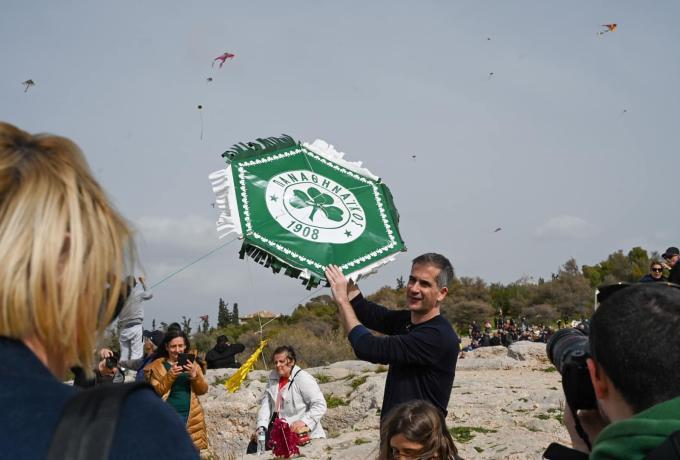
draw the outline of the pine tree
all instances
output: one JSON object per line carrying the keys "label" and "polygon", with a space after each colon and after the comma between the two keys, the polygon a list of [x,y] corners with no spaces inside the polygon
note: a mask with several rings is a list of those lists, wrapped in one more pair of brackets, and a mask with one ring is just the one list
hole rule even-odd
{"label": "pine tree", "polygon": [[192,335],[191,334],[192,327],[190,326],[191,318],[188,318],[188,319],[184,316],[182,316],[182,329],[184,333],[188,336]]}
{"label": "pine tree", "polygon": [[218,305],[218,325],[217,323],[218,328],[226,328],[230,321],[230,313],[227,305],[221,297]]}
{"label": "pine tree", "polygon": [[231,319],[233,324],[238,325],[239,325],[239,315],[238,304],[234,302],[232,318]]}
{"label": "pine tree", "polygon": [[405,282],[403,276],[401,276],[397,278],[397,288],[398,290],[404,288],[405,286]]}
{"label": "pine tree", "polygon": [[156,322],[155,317],[152,321],[152,330],[156,330]]}

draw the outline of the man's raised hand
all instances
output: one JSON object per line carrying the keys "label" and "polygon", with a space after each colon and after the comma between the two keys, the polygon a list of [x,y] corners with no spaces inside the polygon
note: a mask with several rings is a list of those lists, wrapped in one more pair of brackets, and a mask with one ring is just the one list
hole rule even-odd
{"label": "man's raised hand", "polygon": [[339,267],[335,265],[328,265],[325,270],[326,278],[329,282],[334,300],[338,303],[349,302],[348,295],[348,282]]}

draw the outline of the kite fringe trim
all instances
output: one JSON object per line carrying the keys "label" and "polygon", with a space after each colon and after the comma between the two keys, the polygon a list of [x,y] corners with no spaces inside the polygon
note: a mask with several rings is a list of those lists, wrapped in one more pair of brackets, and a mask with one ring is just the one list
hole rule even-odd
{"label": "kite fringe trim", "polygon": [[330,160],[347,169],[377,182],[381,182],[380,178],[372,173],[366,168],[362,167],[362,161],[351,162],[344,159],[345,152],[338,152],[334,147],[334,146],[320,139],[316,139],[313,143],[303,143],[302,146],[315,153]]}
{"label": "kite fringe trim", "polygon": [[364,279],[373,274],[377,273],[379,267],[380,267],[396,260],[396,256],[392,255],[391,256],[378,260],[371,264],[361,269],[351,273],[345,275],[346,278],[355,282],[357,282],[362,279]]}
{"label": "kite fringe trim", "polygon": [[[306,268],[300,268],[288,262],[284,262],[263,248],[249,242],[244,242],[239,254],[242,260],[247,256],[257,263],[267,268],[271,268],[274,273],[280,273],[282,269],[285,275],[294,278],[302,279],[302,284],[308,289],[317,288],[322,281],[328,288],[329,284],[325,278],[314,273]],[[378,268],[396,260],[395,254],[377,260],[371,264],[352,272],[344,273],[346,278],[355,282],[362,280],[373,274],[377,273]]]}
{"label": "kite fringe trim", "polygon": [[229,190],[235,187],[232,181],[231,166],[229,166],[225,169],[221,169],[214,172],[209,175],[209,179],[212,184],[212,189],[216,196],[215,204],[220,211],[216,224],[218,235],[220,239],[232,233],[236,233],[242,237],[242,229],[240,219],[237,211],[237,204],[235,201],[235,194],[230,194]]}
{"label": "kite fringe trim", "polygon": [[300,145],[295,139],[288,135],[282,133],[281,137],[257,138],[256,141],[246,143],[242,142],[235,144],[228,150],[221,155],[229,163],[237,157],[244,158],[261,155],[282,149],[296,147]]}

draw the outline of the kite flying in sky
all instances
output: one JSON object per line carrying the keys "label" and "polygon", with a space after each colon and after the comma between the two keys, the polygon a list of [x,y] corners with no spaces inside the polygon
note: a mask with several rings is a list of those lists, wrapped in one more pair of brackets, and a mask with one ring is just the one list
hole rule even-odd
{"label": "kite flying in sky", "polygon": [[615,32],[617,28],[617,24],[615,23],[611,23],[613,24],[605,24],[601,26],[605,28],[605,29],[599,32],[598,31],[598,35],[604,35],[605,33],[614,32]]}
{"label": "kite flying in sky", "polygon": [[494,231],[494,233],[496,233],[502,230],[502,227],[497,227]]}
{"label": "kite flying in sky", "polygon": [[233,59],[236,55],[226,52],[221,55],[215,58],[212,64],[214,68],[214,65],[215,61],[220,61],[220,63],[219,67],[222,68],[227,59]]}
{"label": "kite flying in sky", "polygon": [[22,85],[25,85],[25,91],[23,92],[27,92],[29,88],[30,87],[35,85],[35,82],[31,79],[25,80],[27,81],[22,82]]}

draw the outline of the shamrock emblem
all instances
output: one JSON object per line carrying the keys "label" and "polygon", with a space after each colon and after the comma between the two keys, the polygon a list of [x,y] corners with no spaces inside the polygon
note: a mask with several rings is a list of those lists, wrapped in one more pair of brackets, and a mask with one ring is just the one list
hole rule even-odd
{"label": "shamrock emblem", "polygon": [[307,193],[301,190],[294,190],[293,194],[288,203],[295,208],[302,209],[308,207],[313,207],[309,218],[312,222],[318,209],[322,211],[328,219],[338,222],[342,220],[343,210],[333,205],[334,201],[333,197],[318,190],[317,188],[311,186],[307,189]]}

